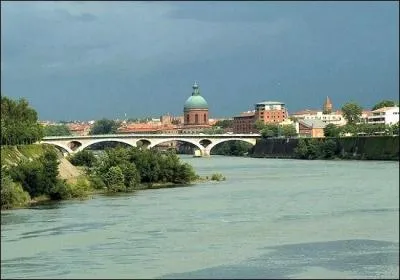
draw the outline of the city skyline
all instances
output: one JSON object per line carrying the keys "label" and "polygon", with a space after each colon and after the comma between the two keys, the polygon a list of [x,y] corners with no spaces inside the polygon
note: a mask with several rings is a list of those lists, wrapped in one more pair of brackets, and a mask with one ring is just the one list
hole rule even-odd
{"label": "city skyline", "polygon": [[173,2],[122,2],[118,3],[106,2],[28,2],[22,3],[2,2],[2,88],[2,94],[14,98],[25,97],[38,112],[40,119],[61,120],[115,118],[132,117],[166,115],[183,115],[182,106],[191,93],[191,86],[195,80],[199,81],[202,95],[210,105],[210,118],[230,117],[252,108],[255,103],[270,100],[286,102],[289,112],[310,108],[321,108],[326,95],[330,97],[336,110],[345,102],[356,101],[366,109],[383,99],[398,100],[399,85],[398,26],[398,4],[394,2],[306,2],[302,3],[286,2],[212,2],[189,3]]}

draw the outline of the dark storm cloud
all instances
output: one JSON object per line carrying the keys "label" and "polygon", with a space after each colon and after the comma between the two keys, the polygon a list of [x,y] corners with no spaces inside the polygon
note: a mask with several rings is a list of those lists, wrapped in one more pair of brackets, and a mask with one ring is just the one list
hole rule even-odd
{"label": "dark storm cloud", "polygon": [[307,107],[319,107],[327,94],[337,106],[350,99],[357,100],[366,107],[381,99],[398,97],[398,10],[395,3],[385,2],[307,2],[303,3],[285,2],[43,2],[32,2],[2,2],[2,50],[2,92],[12,97],[24,96],[36,107],[41,119],[88,119],[106,117],[158,115],[165,113],[180,114],[185,100],[191,92],[191,83],[199,79],[202,92],[209,104],[212,116],[230,116],[251,108],[255,102],[266,100],[280,100],[286,103],[291,111]]}

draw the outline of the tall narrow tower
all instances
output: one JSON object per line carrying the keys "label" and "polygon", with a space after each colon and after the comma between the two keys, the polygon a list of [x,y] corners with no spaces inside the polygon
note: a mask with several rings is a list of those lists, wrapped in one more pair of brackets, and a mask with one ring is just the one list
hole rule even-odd
{"label": "tall narrow tower", "polygon": [[330,114],[332,112],[333,106],[331,101],[327,95],[326,100],[323,106],[323,113],[328,114]]}

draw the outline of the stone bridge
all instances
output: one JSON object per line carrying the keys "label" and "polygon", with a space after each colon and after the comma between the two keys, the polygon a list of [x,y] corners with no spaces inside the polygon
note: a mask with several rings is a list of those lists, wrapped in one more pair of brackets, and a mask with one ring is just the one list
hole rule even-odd
{"label": "stone bridge", "polygon": [[104,142],[115,142],[124,143],[134,147],[138,146],[139,142],[143,144],[148,148],[151,148],[169,141],[179,141],[194,144],[201,152],[201,156],[210,156],[211,149],[217,145],[224,142],[237,140],[246,142],[255,145],[256,143],[256,139],[261,136],[258,134],[141,134],[110,134],[106,135],[71,136],[58,136],[44,137],[40,143],[45,143],[53,145],[63,149],[67,153],[72,154],[81,151],[94,144]]}

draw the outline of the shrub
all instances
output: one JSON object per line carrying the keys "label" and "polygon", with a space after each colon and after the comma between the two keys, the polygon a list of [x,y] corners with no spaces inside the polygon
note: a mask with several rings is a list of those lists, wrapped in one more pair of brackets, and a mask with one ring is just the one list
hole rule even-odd
{"label": "shrub", "polygon": [[28,193],[24,191],[21,184],[13,182],[10,176],[7,175],[2,172],[1,177],[1,209],[8,209],[16,207],[20,207],[25,205],[29,203],[30,197]]}
{"label": "shrub", "polygon": [[212,173],[211,180],[214,181],[222,181],[227,179],[220,173],[214,173],[213,175]]}
{"label": "shrub", "polygon": [[96,158],[93,152],[87,150],[83,150],[83,151],[78,152],[75,154],[70,156],[69,159],[70,163],[76,166],[84,166],[91,167],[95,164],[97,159]]}

